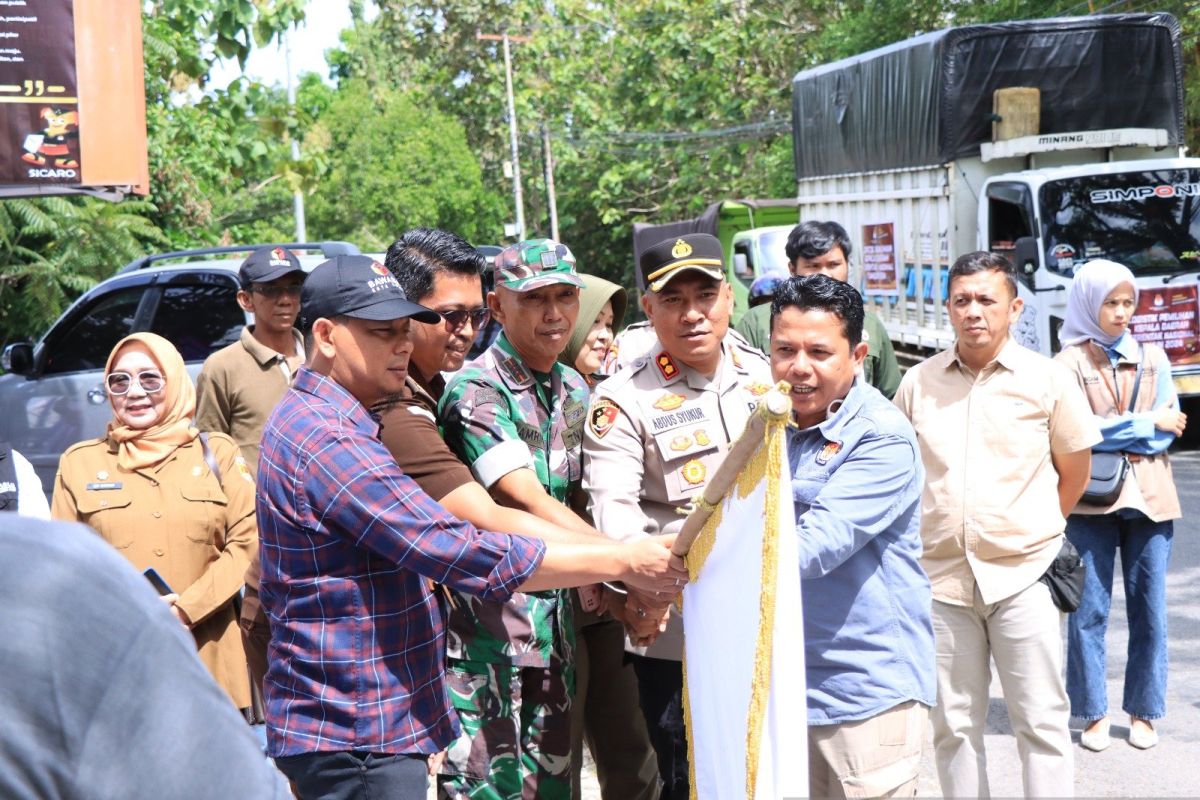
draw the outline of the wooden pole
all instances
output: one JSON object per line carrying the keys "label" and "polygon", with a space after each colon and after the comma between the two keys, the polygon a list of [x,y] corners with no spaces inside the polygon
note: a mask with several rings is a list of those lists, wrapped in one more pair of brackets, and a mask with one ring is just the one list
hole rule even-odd
{"label": "wooden pole", "polygon": [[702,492],[702,502],[696,504],[688,516],[672,548],[673,553],[681,557],[686,556],[695,540],[707,522],[713,510],[721,504],[741,472],[759,447],[764,445],[764,432],[768,421],[784,421],[792,409],[787,394],[790,390],[790,385],[783,381],[761,399],[742,434],[733,445]]}

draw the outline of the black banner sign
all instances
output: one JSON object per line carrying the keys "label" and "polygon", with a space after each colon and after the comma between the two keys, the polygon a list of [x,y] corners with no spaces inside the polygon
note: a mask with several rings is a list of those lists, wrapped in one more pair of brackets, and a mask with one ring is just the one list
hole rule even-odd
{"label": "black banner sign", "polygon": [[74,26],[74,0],[0,0],[0,184],[81,183],[78,99]]}

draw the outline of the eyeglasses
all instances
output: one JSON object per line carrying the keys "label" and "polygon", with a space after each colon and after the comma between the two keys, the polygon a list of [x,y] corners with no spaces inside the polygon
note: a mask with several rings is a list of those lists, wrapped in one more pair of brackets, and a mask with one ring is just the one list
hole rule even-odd
{"label": "eyeglasses", "polygon": [[272,286],[268,285],[258,286],[252,286],[250,291],[257,293],[269,300],[276,300],[285,295],[292,298],[298,298],[301,293],[301,285],[286,285]]}
{"label": "eyeglasses", "polygon": [[462,328],[469,317],[473,327],[478,330],[488,323],[490,316],[490,310],[486,307],[479,307],[472,309],[461,309],[439,312],[445,321],[449,330],[455,332]]}
{"label": "eyeglasses", "polygon": [[[134,376],[125,372],[114,372],[107,375],[105,379],[105,384],[110,395],[119,396],[125,395],[130,391]],[[146,394],[153,394],[162,390],[165,385],[165,380],[161,373],[154,371],[143,371],[136,374],[137,383]]]}

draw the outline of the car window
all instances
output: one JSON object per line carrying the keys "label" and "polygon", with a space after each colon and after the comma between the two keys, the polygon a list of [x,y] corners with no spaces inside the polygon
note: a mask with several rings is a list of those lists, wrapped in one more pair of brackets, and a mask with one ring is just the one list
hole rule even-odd
{"label": "car window", "polygon": [[48,350],[43,374],[53,374],[87,370],[99,370],[103,368],[114,345],[131,332],[137,310],[145,288],[141,286],[117,291],[103,296],[61,335],[55,334],[47,343]]}
{"label": "car window", "polygon": [[213,352],[237,340],[246,321],[245,315],[236,302],[236,288],[233,284],[200,283],[194,284],[175,284],[164,289],[150,330],[170,340],[180,352],[186,362],[203,361]]}

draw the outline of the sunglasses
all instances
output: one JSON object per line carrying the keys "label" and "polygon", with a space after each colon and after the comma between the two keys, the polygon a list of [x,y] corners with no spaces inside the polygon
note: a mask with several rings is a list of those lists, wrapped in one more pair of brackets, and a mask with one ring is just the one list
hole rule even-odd
{"label": "sunglasses", "polygon": [[[105,379],[105,384],[110,395],[119,396],[126,395],[130,390],[135,376],[125,372],[114,372],[107,375]],[[141,371],[136,376],[136,380],[141,389],[148,394],[153,394],[162,390],[165,385],[165,378],[157,371]]]}
{"label": "sunglasses", "polygon": [[490,320],[490,310],[486,307],[478,307],[473,309],[459,309],[452,311],[439,312],[443,318],[451,332],[460,330],[469,318],[474,329],[480,329]]}
{"label": "sunglasses", "polygon": [[254,286],[249,290],[256,293],[269,300],[276,300],[285,295],[294,298],[298,298],[301,293],[301,285],[283,285],[279,286]]}

